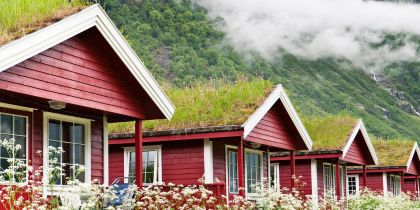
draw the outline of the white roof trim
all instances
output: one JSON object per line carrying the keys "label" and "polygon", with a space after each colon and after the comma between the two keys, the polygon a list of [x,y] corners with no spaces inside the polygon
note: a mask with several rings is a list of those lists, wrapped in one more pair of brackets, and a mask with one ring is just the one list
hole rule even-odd
{"label": "white roof trim", "polygon": [[411,163],[415,153],[416,151],[418,155],[419,158],[420,156],[420,152],[417,142],[415,142],[413,146],[408,160],[406,165],[407,169],[408,172],[410,164]]}
{"label": "white roof trim", "polygon": [[371,141],[369,137],[366,129],[362,120],[359,120],[357,124],[354,128],[352,133],[348,139],[347,138],[347,142],[343,149],[343,153],[342,158],[344,158],[345,157],[353,142],[358,132],[361,131],[364,140],[373,159],[376,166],[378,163],[378,158],[375,151]]}
{"label": "white roof trim", "polygon": [[261,106],[256,109],[256,111],[241,125],[244,129],[243,137],[246,138],[251,132],[259,122],[276,102],[280,99],[281,103],[282,103],[293,122],[308,149],[311,150],[312,148],[312,141],[308,133],[300,119],[296,111],[289,98],[285,92],[282,85],[278,84],[265,100]]}
{"label": "white roof trim", "polygon": [[156,81],[130,46],[105,12],[97,3],[81,11],[47,27],[18,39],[0,47],[0,72],[5,70],[66,40],[92,27],[96,27],[104,37],[135,78],[166,118],[170,119],[175,111],[175,107],[160,87]]}

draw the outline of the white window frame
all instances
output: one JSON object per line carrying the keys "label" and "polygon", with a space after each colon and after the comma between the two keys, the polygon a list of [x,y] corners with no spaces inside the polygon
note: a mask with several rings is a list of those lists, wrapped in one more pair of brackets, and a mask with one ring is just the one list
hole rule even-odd
{"label": "white window frame", "polygon": [[[232,194],[237,195],[239,192],[239,172],[238,168],[237,168],[238,176],[238,192],[230,192],[229,189],[229,183],[230,185],[229,178],[229,169],[228,150],[236,150],[238,153],[238,148],[237,146],[229,145],[225,145],[225,163],[226,179],[225,177],[226,183],[226,197],[228,201],[229,199],[229,194]],[[237,161],[237,167],[240,167],[239,166],[239,162],[238,163]],[[239,157],[238,155],[238,162],[239,161]],[[239,155],[239,153],[237,154]]]}
{"label": "white window frame", "polygon": [[[336,177],[336,164],[332,163],[323,163],[323,181],[324,195],[327,191],[326,186],[326,176],[325,178],[326,172],[325,167],[328,166],[329,166],[331,171],[330,170],[331,178],[330,176],[331,184],[331,191],[335,196],[337,189],[337,185],[336,187],[337,179],[338,178],[340,179],[340,196],[344,196],[346,191],[345,192],[345,188],[347,188],[347,182],[346,175],[347,177],[346,167],[342,165],[339,165],[339,172],[340,176],[341,177]],[[343,175],[344,174],[343,178],[341,175]]]}
{"label": "white window frame", "polygon": [[247,160],[246,156],[248,153],[251,154],[256,154],[260,156],[260,179],[261,189],[263,186],[263,167],[264,169],[263,160],[264,158],[263,153],[265,152],[258,150],[256,150],[245,148],[244,155],[244,159],[245,159],[244,163],[245,177],[245,189],[246,197],[258,197],[262,194],[256,193],[249,193],[248,190],[248,181],[247,176],[248,176],[246,167],[247,165]]}
{"label": "white window frame", "polygon": [[[144,186],[154,185],[158,184],[162,184],[162,146],[160,145],[148,145],[142,147],[142,152],[155,150],[157,154],[157,161],[155,161],[154,175],[153,179],[153,183],[143,183]],[[135,147],[124,147],[124,177],[128,177],[129,175],[129,153],[131,152],[135,152]],[[137,167],[137,162],[136,165]]]}
{"label": "white window frame", "polygon": [[[239,158],[238,154],[239,154],[236,146],[225,145],[225,149],[226,169],[226,191],[227,195],[232,194],[237,195],[239,192],[239,175],[238,164]],[[237,154],[237,161],[236,165],[237,165],[236,169],[238,176],[238,191],[236,192],[230,192],[230,187],[229,170],[229,150],[236,150]]]}
{"label": "white window frame", "polygon": [[[32,135],[30,134],[29,133],[29,117],[24,115],[14,114],[6,112],[0,112],[0,114],[10,115],[14,117],[15,116],[21,117],[26,119],[26,146],[25,157],[26,165],[30,164],[29,163],[29,156],[28,158],[29,150],[29,135]],[[14,184],[13,182],[9,181],[4,181],[0,183],[0,184],[5,185],[9,185]],[[26,176],[24,184],[27,184],[28,182],[28,178],[29,174],[28,173],[28,169],[26,169]],[[1,107],[3,107],[4,106],[0,106]],[[10,108],[8,107],[7,107],[5,108]],[[8,139],[6,140],[11,140],[9,139]],[[14,124],[14,121],[13,122]],[[13,132],[14,134],[14,131]]]}
{"label": "white window frame", "polygon": [[[389,177],[390,189],[391,193],[395,196],[397,196],[401,194],[401,176],[399,175],[394,174],[390,174],[389,176],[390,178]],[[398,180],[398,187],[396,184],[396,180]],[[392,180],[393,179],[395,180]]]}
{"label": "white window frame", "polygon": [[[347,190],[347,194],[348,198],[350,196],[358,196],[359,194],[359,186],[360,188],[359,175],[357,174],[350,174],[352,175],[347,175],[346,181],[347,187],[346,192]],[[356,189],[355,190],[355,194],[350,194],[349,183],[349,178],[355,178],[355,185]]]}
{"label": "white window frame", "polygon": [[[271,174],[271,166],[275,167],[274,168],[274,190],[278,192],[280,191],[280,171],[279,164],[278,162],[276,163],[270,163],[270,172]],[[271,188],[271,175],[270,173],[269,176],[269,185]]]}
{"label": "white window frame", "polygon": [[327,187],[326,182],[326,168],[324,167],[328,166],[330,167],[331,177],[329,177],[329,179],[331,183],[331,190],[333,194],[335,191],[334,175],[333,172],[333,164],[329,163],[323,163],[323,182],[324,194],[326,194],[327,190],[326,185]]}
{"label": "white window frame", "polygon": [[[44,183],[48,183],[48,169],[49,165],[48,150],[48,127],[50,119],[81,124],[85,126],[85,134],[84,132],[85,138],[85,183],[91,183],[91,121],[94,120],[89,119],[72,116],[55,113],[49,112],[43,112],[43,171],[43,175],[44,173],[43,179]],[[52,189],[54,192],[67,185],[55,185]],[[44,194],[50,194],[50,187],[46,186],[44,189]]]}

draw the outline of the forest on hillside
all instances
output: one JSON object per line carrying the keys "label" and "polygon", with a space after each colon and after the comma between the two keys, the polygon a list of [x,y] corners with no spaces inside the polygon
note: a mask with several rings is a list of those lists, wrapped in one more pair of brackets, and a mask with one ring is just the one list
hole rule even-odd
{"label": "forest on hillside", "polygon": [[188,0],[102,0],[101,3],[111,18],[152,73],[166,87],[179,87],[191,85],[197,82],[212,80],[222,80],[226,82],[232,82],[244,78],[263,78],[273,82],[283,84],[288,91],[290,97],[302,116],[307,117],[346,113],[362,118],[372,134],[385,138],[404,138],[417,139],[420,135],[420,117],[411,111],[420,109],[420,64],[415,62],[403,62],[393,64],[384,69],[379,81],[372,80],[372,76],[346,59],[326,58],[310,60],[295,56],[281,49],[269,61],[256,53],[245,56],[237,51],[224,39],[226,35],[216,27],[225,22],[221,17],[209,18],[207,10]]}

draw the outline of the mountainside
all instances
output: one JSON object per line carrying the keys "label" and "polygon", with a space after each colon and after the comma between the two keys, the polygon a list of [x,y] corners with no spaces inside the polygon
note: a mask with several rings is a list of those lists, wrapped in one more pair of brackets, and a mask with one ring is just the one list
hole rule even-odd
{"label": "mountainside", "polygon": [[311,60],[300,58],[280,50],[277,56],[269,61],[260,56],[256,53],[251,56],[244,56],[236,51],[224,41],[225,34],[217,29],[216,24],[223,24],[223,20],[219,16],[211,20],[207,15],[206,10],[189,1],[173,0],[102,0],[101,4],[129,41],[134,49],[161,84],[168,83],[177,86],[185,86],[197,81],[213,79],[222,79],[226,81],[234,81],[238,79],[260,77],[284,85],[301,116],[306,117],[331,114],[338,114],[344,112],[363,119],[367,125],[369,133],[386,138],[408,138],[420,140],[420,117],[418,113],[420,109],[420,63],[396,63],[386,68],[379,74],[368,74],[366,70],[354,65],[349,60],[330,58]]}

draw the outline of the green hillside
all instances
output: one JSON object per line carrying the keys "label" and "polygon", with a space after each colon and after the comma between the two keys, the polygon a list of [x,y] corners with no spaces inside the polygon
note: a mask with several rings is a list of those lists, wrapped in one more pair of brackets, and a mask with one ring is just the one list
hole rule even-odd
{"label": "green hillside", "polygon": [[186,86],[198,80],[221,79],[225,81],[234,81],[245,77],[250,78],[261,77],[276,83],[282,83],[288,91],[290,97],[303,117],[307,117],[331,114],[348,113],[356,117],[361,117],[367,125],[368,129],[372,134],[386,138],[408,138],[420,140],[420,118],[401,108],[401,99],[418,109],[420,102],[420,63],[399,63],[388,67],[381,77],[388,88],[402,91],[397,97],[392,95],[378,84],[368,75],[348,61],[330,58],[315,60],[305,60],[286,53],[279,53],[275,61],[268,61],[257,55],[244,57],[223,41],[224,34],[216,29],[216,24],[223,24],[223,20],[219,18],[210,20],[206,14],[206,10],[188,1],[174,0],[163,0],[159,1],[151,0],[102,0],[101,4],[129,41],[132,46],[154,75],[162,83],[169,83],[175,86]]}

